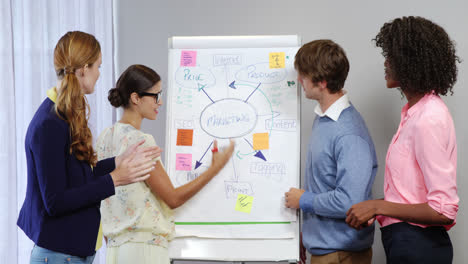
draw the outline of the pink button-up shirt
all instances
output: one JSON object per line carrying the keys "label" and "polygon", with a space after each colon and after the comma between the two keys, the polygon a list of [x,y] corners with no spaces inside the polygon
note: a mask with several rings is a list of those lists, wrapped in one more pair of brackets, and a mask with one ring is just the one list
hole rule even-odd
{"label": "pink button-up shirt", "polygon": [[[457,154],[456,136],[453,121],[448,109],[439,96],[432,94],[427,94],[408,110],[408,103],[402,109],[400,125],[390,144],[387,154],[386,161],[384,187],[385,200],[396,203],[411,204],[427,203],[433,209],[451,219],[456,219],[459,199],[457,192],[456,178]],[[402,221],[394,218],[378,215],[377,219],[382,227]],[[447,230],[454,226],[455,222],[451,225],[444,226]],[[428,227],[424,225],[409,223],[417,226]]]}

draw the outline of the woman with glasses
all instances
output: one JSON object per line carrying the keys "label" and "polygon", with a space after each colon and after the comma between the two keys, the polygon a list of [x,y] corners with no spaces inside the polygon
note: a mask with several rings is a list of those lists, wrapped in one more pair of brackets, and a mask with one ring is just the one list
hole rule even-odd
{"label": "woman with glasses", "polygon": [[[107,240],[107,252],[106,263],[160,263],[169,264],[168,243],[173,238],[174,228],[172,209],[182,205],[199,191],[226,165],[234,150],[233,140],[226,150],[218,152],[216,140],[214,146],[211,166],[196,179],[178,188],[174,188],[159,157],[156,161],[156,169],[150,173],[151,177],[146,180],[146,184],[142,182],[117,188],[115,195],[102,202],[101,211],[103,218],[103,232]],[[108,99],[114,107],[123,107],[122,119],[111,127],[104,130],[97,142],[97,151],[99,160],[124,152],[130,144],[144,140],[146,146],[155,146],[156,142],[150,134],[146,134],[140,130],[143,119],[155,120],[162,102],[161,77],[153,70],[143,65],[132,65],[119,77],[116,88],[110,89]]]}
{"label": "woman with glasses", "polygon": [[92,136],[88,124],[89,106],[84,95],[93,93],[96,82],[100,75],[99,69],[102,61],[100,45],[94,36],[80,31],[67,32],[58,42],[54,52],[54,64],[57,77],[57,86],[47,91],[47,96],[39,107],[29,125],[25,141],[27,164],[27,183],[26,196],[18,218],[18,225],[35,244],[31,254],[30,263],[92,263],[96,252],[102,243],[99,206],[102,200],[113,195],[117,186],[147,179],[155,165],[152,160],[161,154],[157,147],[136,149],[143,141],[138,142],[116,156],[112,156],[98,162],[95,150],[92,145]]}

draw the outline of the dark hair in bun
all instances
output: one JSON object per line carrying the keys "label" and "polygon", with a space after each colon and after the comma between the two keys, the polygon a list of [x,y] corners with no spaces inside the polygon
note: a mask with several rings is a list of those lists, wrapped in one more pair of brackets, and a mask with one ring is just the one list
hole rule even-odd
{"label": "dark hair in bun", "polygon": [[135,92],[135,93],[139,94],[147,91],[150,89],[161,80],[160,76],[152,69],[146,66],[137,64],[130,66],[122,73],[117,82],[116,87],[109,90],[108,99],[112,106],[117,107],[123,106],[124,108],[128,107],[131,94]]}
{"label": "dark hair in bun", "polygon": [[121,96],[120,95],[119,90],[116,88],[112,88],[111,90],[110,88],[108,95],[108,99],[112,106],[116,107],[116,108],[121,106],[123,104],[123,100]]}

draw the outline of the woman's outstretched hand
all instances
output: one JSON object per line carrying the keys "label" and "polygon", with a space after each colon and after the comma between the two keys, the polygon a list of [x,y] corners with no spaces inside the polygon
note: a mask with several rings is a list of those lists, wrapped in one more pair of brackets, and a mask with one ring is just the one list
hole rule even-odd
{"label": "woman's outstretched hand", "polygon": [[214,145],[213,150],[217,150],[212,152],[212,160],[211,167],[214,171],[216,175],[223,167],[224,167],[231,157],[233,153],[235,145],[234,140],[231,139],[228,147],[223,149],[222,151],[218,151],[218,149],[217,140],[214,140]]}

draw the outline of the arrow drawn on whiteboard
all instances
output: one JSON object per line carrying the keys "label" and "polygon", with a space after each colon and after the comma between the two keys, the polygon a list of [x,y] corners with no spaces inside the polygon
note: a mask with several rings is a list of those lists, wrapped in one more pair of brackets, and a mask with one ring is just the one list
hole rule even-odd
{"label": "arrow drawn on whiteboard", "polygon": [[207,84],[203,85],[202,85],[199,83],[197,83],[198,89],[199,92],[201,89],[205,88]]}
{"label": "arrow drawn on whiteboard", "polygon": [[268,119],[269,120],[270,120],[277,117],[281,115],[281,113],[276,111],[272,111],[272,113],[264,114],[258,114],[257,116],[261,117],[264,116],[268,116],[273,117]]}
{"label": "arrow drawn on whiteboard", "polygon": [[234,88],[232,89],[237,89],[235,86],[235,81],[232,81],[229,85],[229,87]]}
{"label": "arrow drawn on whiteboard", "polygon": [[206,95],[212,102],[213,104],[214,102],[211,98],[206,92],[204,89],[204,87],[207,85],[203,85],[203,86],[198,83],[199,91],[202,90]]}
{"label": "arrow drawn on whiteboard", "polygon": [[246,139],[244,137],[244,139],[252,148],[253,150],[253,145]]}
{"label": "arrow drawn on whiteboard", "polygon": [[[259,87],[261,83],[259,83],[259,84],[255,90],[253,91],[255,92],[258,88],[258,90],[265,98],[267,101],[270,107],[271,115],[272,116],[271,121],[273,124],[273,119],[279,115],[280,114],[276,115],[274,114],[278,112],[274,112],[273,109],[272,105],[270,101],[264,92],[260,89],[259,90],[258,87]],[[248,84],[237,83],[236,86],[246,86],[254,88],[255,86]],[[272,131],[272,126],[270,129],[269,135],[271,135]],[[239,155],[237,156],[241,159],[242,159]],[[263,115],[258,115],[261,116]],[[253,95],[253,92],[252,93]]]}
{"label": "arrow drawn on whiteboard", "polygon": [[200,159],[196,161],[195,169],[196,169],[202,165],[202,162],[201,162],[203,158],[212,145],[213,143],[212,141],[209,146],[206,150],[203,155]]}
{"label": "arrow drawn on whiteboard", "polygon": [[262,152],[260,151],[258,151],[254,156],[261,159],[265,161],[267,161]]}
{"label": "arrow drawn on whiteboard", "polygon": [[[261,159],[265,161],[267,161],[265,157],[261,151],[259,149],[259,152],[258,150],[254,156]],[[244,138],[244,139],[253,149],[253,146],[248,140]]]}
{"label": "arrow drawn on whiteboard", "polygon": [[246,102],[247,102],[253,93],[258,90],[258,89],[261,84],[262,83],[259,83],[255,90],[249,95],[245,101]]}

